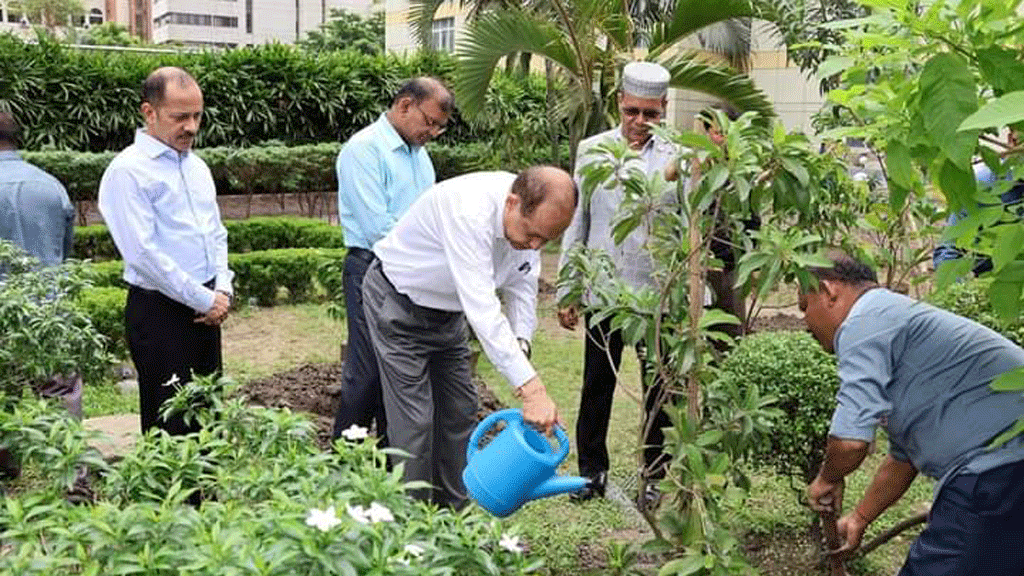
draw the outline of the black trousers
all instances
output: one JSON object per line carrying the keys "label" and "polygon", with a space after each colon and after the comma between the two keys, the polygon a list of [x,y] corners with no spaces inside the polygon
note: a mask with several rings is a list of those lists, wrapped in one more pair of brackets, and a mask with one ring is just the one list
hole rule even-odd
{"label": "black trousers", "polygon": [[[576,428],[576,437],[580,475],[591,476],[609,470],[609,457],[606,441],[616,380],[616,372],[620,364],[624,345],[620,331],[610,331],[611,320],[607,319],[590,328],[591,314],[585,317],[587,335],[585,347],[584,379]],[[668,463],[668,457],[661,451],[664,440],[663,428],[672,424],[664,410],[659,410],[645,439],[644,462],[649,478],[657,479],[664,476],[663,464]],[[661,382],[657,380],[654,386],[644,387],[645,397],[644,426],[661,389]],[[646,383],[649,366],[641,358],[641,376]]]}
{"label": "black trousers", "polygon": [[[196,423],[187,426],[180,414],[165,421],[158,416],[162,404],[176,393],[178,387],[165,385],[173,376],[177,376],[180,386],[191,381],[193,371],[197,375],[220,374],[222,368],[221,327],[194,322],[198,314],[189,307],[153,290],[130,286],[125,311],[126,331],[130,353],[138,375],[141,425],[142,432],[157,426],[176,436],[198,431]],[[213,280],[205,284],[212,288]]]}
{"label": "black trousers", "polygon": [[333,438],[338,438],[342,431],[355,424],[369,429],[371,422],[376,421],[375,429],[378,436],[378,444],[383,447],[388,445],[386,433],[387,428],[379,369],[369,333],[363,307],[362,284],[367,270],[375,258],[372,252],[364,249],[350,247],[345,259],[343,277],[348,335],[340,398],[333,429]]}

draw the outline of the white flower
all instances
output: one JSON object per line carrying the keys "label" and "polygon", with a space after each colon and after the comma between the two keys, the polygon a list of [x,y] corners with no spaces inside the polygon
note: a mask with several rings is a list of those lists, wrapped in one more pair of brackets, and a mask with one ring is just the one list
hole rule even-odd
{"label": "white flower", "polygon": [[372,502],[367,512],[372,523],[383,522],[391,522],[395,520],[390,510],[386,507],[376,502]]}
{"label": "white flower", "polygon": [[414,544],[407,544],[404,548],[405,553],[409,554],[411,556],[416,557],[420,557],[424,552],[424,548],[418,545]]}
{"label": "white flower", "polygon": [[374,501],[367,509],[359,505],[353,506],[347,506],[347,511],[350,516],[358,522],[362,524],[368,524],[382,522],[393,522],[394,518],[390,510],[386,507]]}
{"label": "white flower", "polygon": [[311,509],[305,521],[307,525],[315,527],[322,531],[327,531],[342,522],[336,515],[334,507],[331,506],[324,510]]}
{"label": "white flower", "polygon": [[499,545],[506,550],[513,553],[521,553],[523,550],[519,543],[519,536],[511,536],[507,534],[503,534],[500,540]]}
{"label": "white flower", "polygon": [[369,434],[369,429],[354,424],[340,433],[344,438],[351,441],[366,439]]}
{"label": "white flower", "polygon": [[354,506],[348,505],[346,508],[349,515],[358,522],[362,524],[366,524],[370,523],[370,519],[367,513],[369,511],[358,505]]}

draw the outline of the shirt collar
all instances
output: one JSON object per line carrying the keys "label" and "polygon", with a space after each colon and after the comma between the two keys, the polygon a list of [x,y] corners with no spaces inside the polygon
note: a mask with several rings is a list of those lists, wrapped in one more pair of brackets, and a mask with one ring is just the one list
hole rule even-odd
{"label": "shirt collar", "polygon": [[378,120],[378,124],[380,124],[380,132],[389,150],[395,150],[403,148],[410,154],[414,152],[413,148],[406,143],[387,117],[386,112],[381,114]]}
{"label": "shirt collar", "polygon": [[136,131],[134,144],[149,158],[156,158],[163,155],[168,155],[175,159],[185,159],[188,155],[190,151],[180,152],[148,134],[141,128]]}
{"label": "shirt collar", "polygon": [[4,151],[0,151],[0,161],[22,160],[17,150],[6,150]]}

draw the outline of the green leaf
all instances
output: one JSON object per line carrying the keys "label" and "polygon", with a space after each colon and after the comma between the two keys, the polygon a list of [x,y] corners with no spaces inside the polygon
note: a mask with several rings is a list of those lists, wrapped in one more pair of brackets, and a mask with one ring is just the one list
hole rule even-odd
{"label": "green leaf", "polygon": [[950,211],[957,211],[974,205],[974,196],[976,189],[976,184],[973,171],[969,169],[964,169],[947,159],[943,163],[940,169],[938,181],[940,189],[945,195]]}
{"label": "green leaf", "polygon": [[696,573],[704,568],[704,560],[701,555],[697,554],[678,559],[669,561],[659,571],[659,576],[685,576]]}
{"label": "green leaf", "polygon": [[993,267],[996,272],[1000,271],[1006,264],[1014,260],[1024,247],[1024,226],[1019,223],[1000,226],[993,230],[996,235],[996,239],[992,254]]}
{"label": "green leaf", "polygon": [[1004,373],[1000,375],[992,381],[991,386],[992,389],[999,392],[1007,392],[1024,391],[1024,367],[1020,367]]}
{"label": "green leaf", "polygon": [[833,55],[822,62],[818,67],[816,74],[819,79],[826,79],[836,74],[844,71],[857,62],[853,57]]}
{"label": "green leaf", "polygon": [[947,157],[959,167],[968,171],[976,143],[977,133],[957,132],[961,122],[977,110],[977,90],[974,77],[966,62],[960,57],[951,53],[941,53],[934,56],[925,64],[920,77],[920,92],[921,110],[926,131]]}
{"label": "green leaf", "polygon": [[1018,51],[996,46],[990,46],[980,50],[976,54],[980,69],[985,80],[991,84],[997,96],[1024,89],[1024,63],[1019,59],[1020,53]]}
{"label": "green leaf", "polygon": [[1024,418],[1021,418],[1010,428],[999,435],[989,444],[988,448],[991,449],[997,448],[1012,438],[1013,438],[1024,433]]}
{"label": "green leaf", "polygon": [[1024,288],[1024,282],[1018,281],[1004,281],[998,276],[990,286],[988,291],[992,304],[993,309],[1004,322],[1016,318],[1020,312],[1020,299],[1022,288]]}
{"label": "green leaf", "polygon": [[910,190],[914,189],[916,184],[919,183],[919,178],[913,166],[909,150],[902,141],[893,139],[889,142],[886,148],[886,165],[889,178],[891,182],[905,189]]}
{"label": "green leaf", "polygon": [[1001,127],[1019,122],[1024,120],[1024,90],[1009,93],[987,103],[980,109],[963,120],[958,129],[963,131]]}

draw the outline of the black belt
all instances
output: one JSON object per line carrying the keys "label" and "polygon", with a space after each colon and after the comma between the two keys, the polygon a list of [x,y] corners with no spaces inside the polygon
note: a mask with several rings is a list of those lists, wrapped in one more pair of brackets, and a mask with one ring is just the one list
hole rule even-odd
{"label": "black belt", "polygon": [[358,259],[363,261],[368,264],[373,262],[376,258],[375,254],[370,250],[358,247],[350,247],[347,249],[349,254]]}

